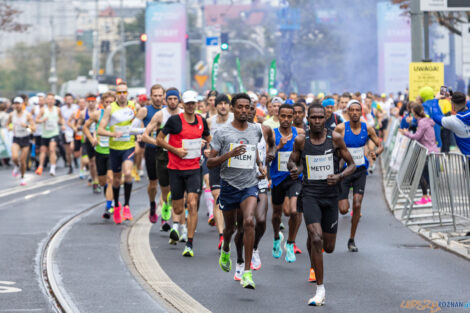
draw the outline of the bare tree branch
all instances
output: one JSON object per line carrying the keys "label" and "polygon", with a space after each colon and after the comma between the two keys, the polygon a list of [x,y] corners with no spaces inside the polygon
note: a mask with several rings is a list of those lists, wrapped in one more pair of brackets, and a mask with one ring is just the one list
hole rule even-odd
{"label": "bare tree branch", "polygon": [[11,6],[4,2],[0,2],[0,31],[7,32],[24,32],[28,30],[31,25],[29,24],[24,24],[16,22],[15,23],[15,19],[22,13],[22,11],[15,9]]}

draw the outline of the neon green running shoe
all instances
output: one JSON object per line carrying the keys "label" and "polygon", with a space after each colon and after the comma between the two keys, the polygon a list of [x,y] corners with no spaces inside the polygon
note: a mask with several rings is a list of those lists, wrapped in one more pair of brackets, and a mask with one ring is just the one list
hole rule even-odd
{"label": "neon green running shoe", "polygon": [[251,270],[244,272],[241,280],[240,283],[243,287],[244,288],[251,289],[255,289],[255,284],[252,278],[252,274]]}
{"label": "neon green running shoe", "polygon": [[225,252],[222,248],[221,253],[219,259],[219,264],[222,270],[226,272],[230,272],[232,267],[232,263],[230,257],[230,250],[229,252]]}
{"label": "neon green running shoe", "polygon": [[182,254],[183,256],[188,257],[193,257],[194,255],[193,249],[191,247],[187,246],[185,246],[185,248]]}
{"label": "neon green running shoe", "polygon": [[170,220],[171,216],[171,207],[169,203],[165,202],[164,202],[161,209],[161,218],[166,221]]}

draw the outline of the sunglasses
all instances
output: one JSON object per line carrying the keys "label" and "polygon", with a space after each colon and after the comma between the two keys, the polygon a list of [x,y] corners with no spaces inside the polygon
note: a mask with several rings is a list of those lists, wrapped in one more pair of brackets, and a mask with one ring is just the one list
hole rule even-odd
{"label": "sunglasses", "polygon": [[125,95],[129,92],[125,91],[117,91],[116,94],[120,95],[121,94]]}

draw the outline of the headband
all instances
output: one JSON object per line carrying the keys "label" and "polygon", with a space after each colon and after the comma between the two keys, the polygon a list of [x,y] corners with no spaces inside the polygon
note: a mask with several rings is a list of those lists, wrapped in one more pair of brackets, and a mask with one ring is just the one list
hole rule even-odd
{"label": "headband", "polygon": [[92,96],[90,96],[85,99],[88,101],[95,101],[96,99],[96,97]]}
{"label": "headband", "polygon": [[330,106],[334,106],[335,104],[335,103],[334,99],[330,98],[326,99],[322,101],[322,106],[325,107]]}
{"label": "headband", "polygon": [[361,108],[362,111],[362,106],[360,102],[356,100],[350,100],[347,105],[346,108],[347,109],[349,109],[350,106],[354,104],[358,104]]}
{"label": "headband", "polygon": [[180,101],[180,96],[178,91],[176,90],[170,90],[166,92],[166,100],[168,100],[168,97],[171,96],[175,96],[179,99],[177,100]]}

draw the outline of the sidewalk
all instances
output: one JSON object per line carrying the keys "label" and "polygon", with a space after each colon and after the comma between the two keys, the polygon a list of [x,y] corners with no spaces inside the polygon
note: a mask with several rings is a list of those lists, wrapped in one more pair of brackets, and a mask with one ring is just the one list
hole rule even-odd
{"label": "sidewalk", "polygon": [[[414,206],[413,211],[409,219],[403,216],[403,203],[402,199],[398,199],[398,205],[394,211],[391,210],[392,204],[393,184],[387,185],[384,179],[385,173],[381,167],[383,189],[387,204],[389,209],[396,219],[400,221],[411,230],[431,242],[432,245],[436,245],[470,260],[470,238],[466,234],[470,229],[470,220],[456,217],[455,224],[459,227],[454,231],[452,220],[452,216],[440,214],[434,211],[431,204]],[[418,190],[415,201],[421,199],[421,194]]]}

